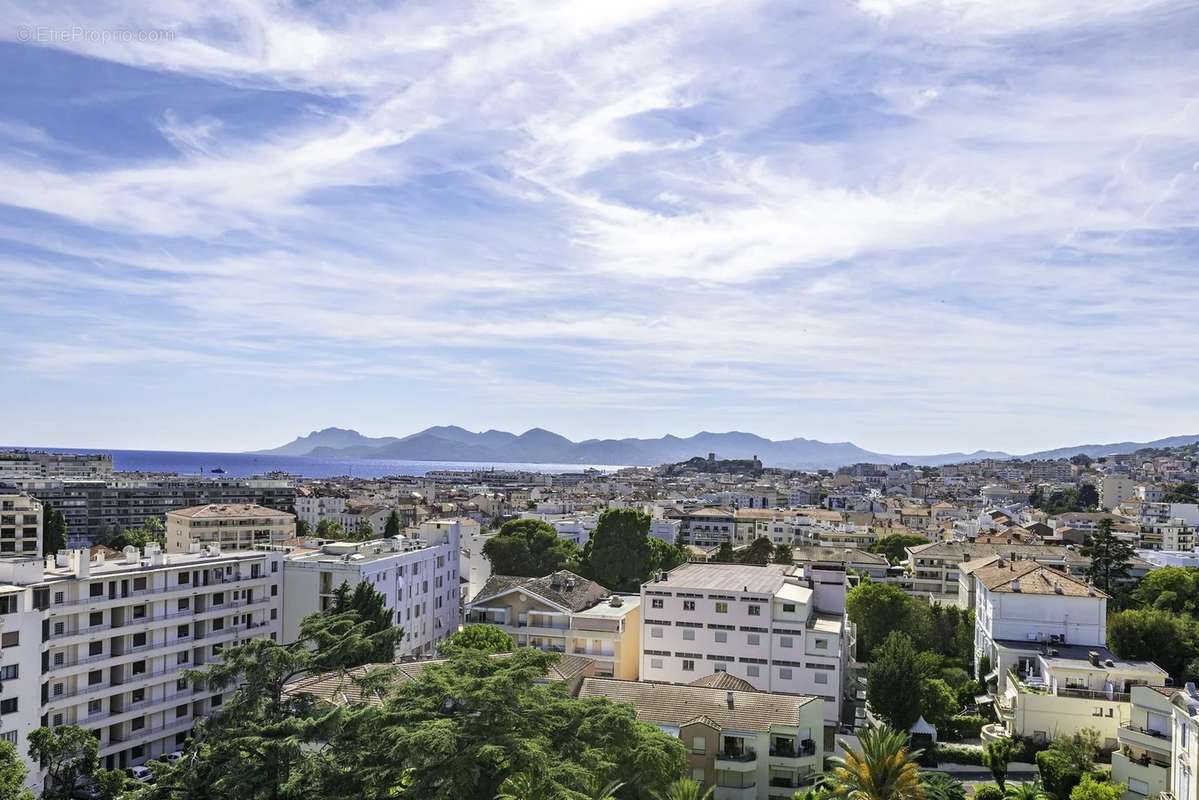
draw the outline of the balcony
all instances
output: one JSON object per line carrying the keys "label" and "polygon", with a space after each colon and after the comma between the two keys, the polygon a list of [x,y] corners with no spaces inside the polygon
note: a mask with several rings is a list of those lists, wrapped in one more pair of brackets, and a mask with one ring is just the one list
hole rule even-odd
{"label": "balcony", "polygon": [[735,772],[751,772],[757,770],[757,755],[755,750],[751,749],[718,752],[715,758],[715,769]]}
{"label": "balcony", "polygon": [[1117,740],[1122,745],[1128,745],[1145,750],[1169,755],[1171,751],[1171,734],[1167,731],[1154,731],[1129,723],[1120,726],[1117,732]]}
{"label": "balcony", "polygon": [[1147,752],[1138,757],[1122,752],[1114,752],[1112,756],[1112,780],[1127,784],[1130,778],[1144,781],[1148,787],[1147,796],[1153,797],[1167,790],[1170,784],[1170,766],[1168,760],[1151,758]]}
{"label": "balcony", "polygon": [[782,766],[792,766],[794,762],[801,759],[814,757],[816,752],[815,741],[811,739],[805,739],[797,746],[793,743],[778,742],[769,748],[769,756],[772,763],[776,763]]}
{"label": "balcony", "polygon": [[758,795],[757,792],[756,784],[752,784],[740,787],[726,786],[718,784],[715,789],[713,800],[757,800]]}

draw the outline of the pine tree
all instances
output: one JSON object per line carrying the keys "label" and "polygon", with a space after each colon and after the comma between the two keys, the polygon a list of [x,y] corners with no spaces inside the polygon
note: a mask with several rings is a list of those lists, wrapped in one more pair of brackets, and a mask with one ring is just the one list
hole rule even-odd
{"label": "pine tree", "polygon": [[1097,531],[1081,550],[1082,555],[1091,559],[1086,574],[1094,583],[1106,593],[1111,594],[1114,586],[1118,581],[1129,577],[1129,566],[1135,550],[1132,545],[1116,537],[1113,532],[1113,524],[1110,517],[1100,521]]}

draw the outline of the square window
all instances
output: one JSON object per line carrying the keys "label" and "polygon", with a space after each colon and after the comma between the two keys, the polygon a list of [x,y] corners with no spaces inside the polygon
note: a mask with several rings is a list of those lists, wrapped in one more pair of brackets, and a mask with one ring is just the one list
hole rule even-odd
{"label": "square window", "polygon": [[792,668],[779,668],[779,678],[782,680],[792,680]]}
{"label": "square window", "polygon": [[651,600],[651,607],[655,609],[662,609],[664,606],[664,601],[660,598],[655,598]]}
{"label": "square window", "polygon": [[758,665],[748,665],[746,669],[747,675],[749,677],[760,677],[760,669]]}
{"label": "square window", "polygon": [[690,672],[695,671],[695,664],[694,660],[684,659],[682,662],[682,671]]}
{"label": "square window", "polygon": [[695,633],[694,629],[686,628],[682,632],[682,636],[683,640],[691,641],[695,640]]}
{"label": "square window", "polygon": [[692,600],[683,600],[683,611],[695,611],[695,602]]}
{"label": "square window", "polygon": [[651,658],[650,663],[651,669],[663,669],[663,660],[660,658]]}
{"label": "square window", "polygon": [[785,648],[793,648],[793,638],[785,636],[780,638],[780,647]]}
{"label": "square window", "polygon": [[748,605],[748,614],[751,616],[760,616],[761,608],[759,605]]}
{"label": "square window", "polygon": [[760,634],[747,634],[747,644],[753,646],[760,645]]}
{"label": "square window", "polygon": [[791,603],[785,603],[781,606],[784,613],[794,613],[796,610],[796,605]]}
{"label": "square window", "polygon": [[719,601],[715,603],[715,613],[724,614],[728,614],[728,603]]}
{"label": "square window", "polygon": [[663,638],[663,632],[662,628],[658,627],[651,627],[650,632],[651,638]]}
{"label": "square window", "polygon": [[727,631],[715,631],[715,642],[720,643],[727,643]]}
{"label": "square window", "polygon": [[706,751],[706,737],[702,736],[693,736],[691,744],[691,752],[695,754],[704,754]]}
{"label": "square window", "polygon": [[817,649],[828,650],[828,640],[824,639],[815,639],[814,642],[815,648]]}
{"label": "square window", "polygon": [[815,673],[815,684],[828,684],[828,673],[823,671],[819,671]]}

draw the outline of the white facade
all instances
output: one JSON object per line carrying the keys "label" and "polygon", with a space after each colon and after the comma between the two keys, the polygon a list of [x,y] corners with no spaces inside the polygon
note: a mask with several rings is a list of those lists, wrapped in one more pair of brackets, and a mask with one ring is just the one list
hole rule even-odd
{"label": "white facade", "polygon": [[[689,683],[718,671],[741,677],[760,690],[810,695],[822,698],[827,722],[835,725],[840,715],[841,686],[849,642],[844,615],[844,572],[839,572],[840,590],[830,586],[837,581],[823,574],[805,576],[802,569],[783,565],[753,566],[717,564],[686,564],[642,586],[641,680]],[[841,607],[821,612],[819,601],[825,596]]]}
{"label": "white facade", "polygon": [[1115,475],[1108,475],[1103,477],[1099,484],[1098,488],[1100,499],[1100,507],[1106,511],[1111,511],[1125,501],[1136,497],[1138,485],[1136,481],[1126,477]]}
{"label": "white facade", "polygon": [[42,555],[41,534],[43,527],[43,507],[40,501],[26,494],[0,494],[0,558],[14,556],[38,558]]}
{"label": "white facade", "polygon": [[295,502],[295,509],[297,518],[303,521],[313,528],[323,519],[333,517],[342,513],[347,508],[347,499],[343,497],[310,495],[296,495]]}
{"label": "white facade", "polygon": [[[186,554],[165,554],[151,544],[143,554],[129,547],[121,560],[90,559],[86,550],[67,551],[49,559],[13,559],[0,562],[0,642],[0,670],[0,734],[14,742],[23,757],[28,751],[28,734],[39,726],[77,724],[97,732],[101,764],[107,768],[127,768],[181,747],[193,724],[221,703],[226,693],[194,686],[181,679],[180,672],[218,659],[221,649],[257,637],[279,637],[282,600],[279,590],[280,554],[257,552],[222,553],[213,548]],[[35,765],[30,764],[30,783],[35,789],[42,779]]]}
{"label": "white facade", "polygon": [[328,543],[315,550],[297,550],[288,554],[284,566],[284,601],[283,642],[298,639],[301,621],[308,615],[328,609],[334,598],[334,592],[344,583],[352,590],[358,583],[367,583],[384,597],[386,606],[393,611],[395,624],[405,630],[396,654],[402,656],[433,655],[437,643],[456,630],[459,616],[459,526],[434,526],[429,532],[437,539],[426,540],[406,538]]}

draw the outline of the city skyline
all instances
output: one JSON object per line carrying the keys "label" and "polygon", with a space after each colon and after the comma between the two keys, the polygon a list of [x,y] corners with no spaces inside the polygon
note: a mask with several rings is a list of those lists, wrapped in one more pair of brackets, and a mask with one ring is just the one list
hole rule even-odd
{"label": "city skyline", "polygon": [[699,5],[664,0],[635,5],[407,5],[401,10],[127,4],[119,11],[66,2],[51,10],[7,6],[0,138],[0,275],[8,302],[0,323],[7,391],[0,402],[0,440],[12,445],[225,451],[271,448],[307,431],[338,425],[381,436],[452,423],[474,430],[546,428],[576,440],[740,430],[776,439],[798,436],[893,453],[1036,449],[1194,433],[1195,279],[1197,56],[1186,40],[1199,10],[1172,2],[951,4],[919,2]]}

